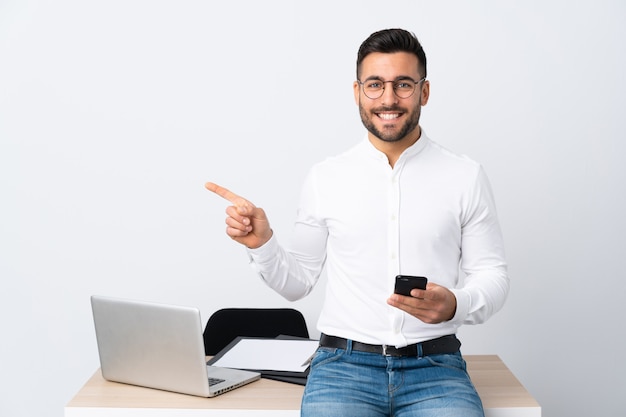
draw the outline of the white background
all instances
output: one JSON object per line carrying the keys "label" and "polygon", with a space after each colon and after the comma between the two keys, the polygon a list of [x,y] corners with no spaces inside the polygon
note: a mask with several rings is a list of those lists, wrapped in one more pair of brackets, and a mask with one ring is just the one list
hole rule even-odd
{"label": "white background", "polygon": [[624,267],[626,225],[624,117],[626,101],[626,3],[617,0],[561,1],[238,1],[0,0],[0,307],[1,416],[61,416],[65,405],[99,365],[88,296],[95,293],[202,307],[204,320],[216,309],[228,306],[293,306],[305,312],[313,336],[325,281],[305,300],[289,304],[265,286],[249,268],[244,250],[224,235],[224,201],[204,190],[205,180],[220,182],[266,209],[279,238],[288,239],[302,179],[312,164],[362,141],[364,133],[352,95],[357,47],[373,30],[399,26],[415,32],[426,49],[432,98],[422,112],[422,126],[433,140],[482,162],[493,184],[506,243],[513,289],[503,310],[484,325],[462,328],[463,353],[498,354],[542,405],[545,417],[626,414],[626,362],[623,357],[625,276]]}

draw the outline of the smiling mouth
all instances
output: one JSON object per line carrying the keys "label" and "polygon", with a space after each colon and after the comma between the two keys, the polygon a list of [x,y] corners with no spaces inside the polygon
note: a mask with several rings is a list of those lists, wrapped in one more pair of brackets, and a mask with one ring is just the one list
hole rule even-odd
{"label": "smiling mouth", "polygon": [[388,121],[393,120],[394,120],[400,117],[402,113],[376,113],[376,114],[380,119]]}

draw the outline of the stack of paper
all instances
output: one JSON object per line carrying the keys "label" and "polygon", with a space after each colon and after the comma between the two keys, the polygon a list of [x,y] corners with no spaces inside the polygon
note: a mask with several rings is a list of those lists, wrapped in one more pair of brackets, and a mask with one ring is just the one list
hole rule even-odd
{"label": "stack of paper", "polygon": [[314,340],[286,337],[280,337],[275,339],[238,337],[208,362],[209,365],[248,370],[260,372],[263,377],[304,385],[309,371],[309,363],[318,346],[319,342]]}

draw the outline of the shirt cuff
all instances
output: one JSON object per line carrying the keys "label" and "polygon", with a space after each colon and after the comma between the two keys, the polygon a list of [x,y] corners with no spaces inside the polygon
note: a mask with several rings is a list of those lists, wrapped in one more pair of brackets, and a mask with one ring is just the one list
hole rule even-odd
{"label": "shirt cuff", "polygon": [[263,263],[264,260],[269,260],[273,258],[278,251],[278,243],[274,233],[268,241],[260,247],[252,249],[250,248],[246,248],[248,254],[252,262]]}
{"label": "shirt cuff", "polygon": [[468,316],[470,309],[471,301],[471,297],[469,293],[461,289],[456,289],[452,288],[450,290],[456,298],[456,309],[454,317],[449,322],[462,324]]}

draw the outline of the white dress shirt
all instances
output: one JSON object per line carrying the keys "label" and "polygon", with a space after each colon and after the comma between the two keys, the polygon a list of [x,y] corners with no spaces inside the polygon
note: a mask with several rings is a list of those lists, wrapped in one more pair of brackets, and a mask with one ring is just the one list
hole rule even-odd
{"label": "white dress shirt", "polygon": [[[313,166],[304,184],[292,240],[288,248],[279,244],[276,235],[260,248],[248,250],[252,263],[268,285],[289,300],[296,300],[308,294],[316,283],[325,264],[328,278],[325,300],[318,322],[318,329],[324,333],[373,344],[385,344],[399,347],[454,333],[461,324],[481,323],[502,307],[508,293],[509,285],[502,238],[490,185],[481,166],[468,158],[454,154],[432,141],[422,132],[420,139],[403,153],[392,169],[385,154],[379,151],[366,139],[346,152]],[[393,292],[397,274],[426,276],[430,281],[449,288],[457,298],[456,313],[452,320],[437,324],[427,324],[387,304],[386,300]]]}

